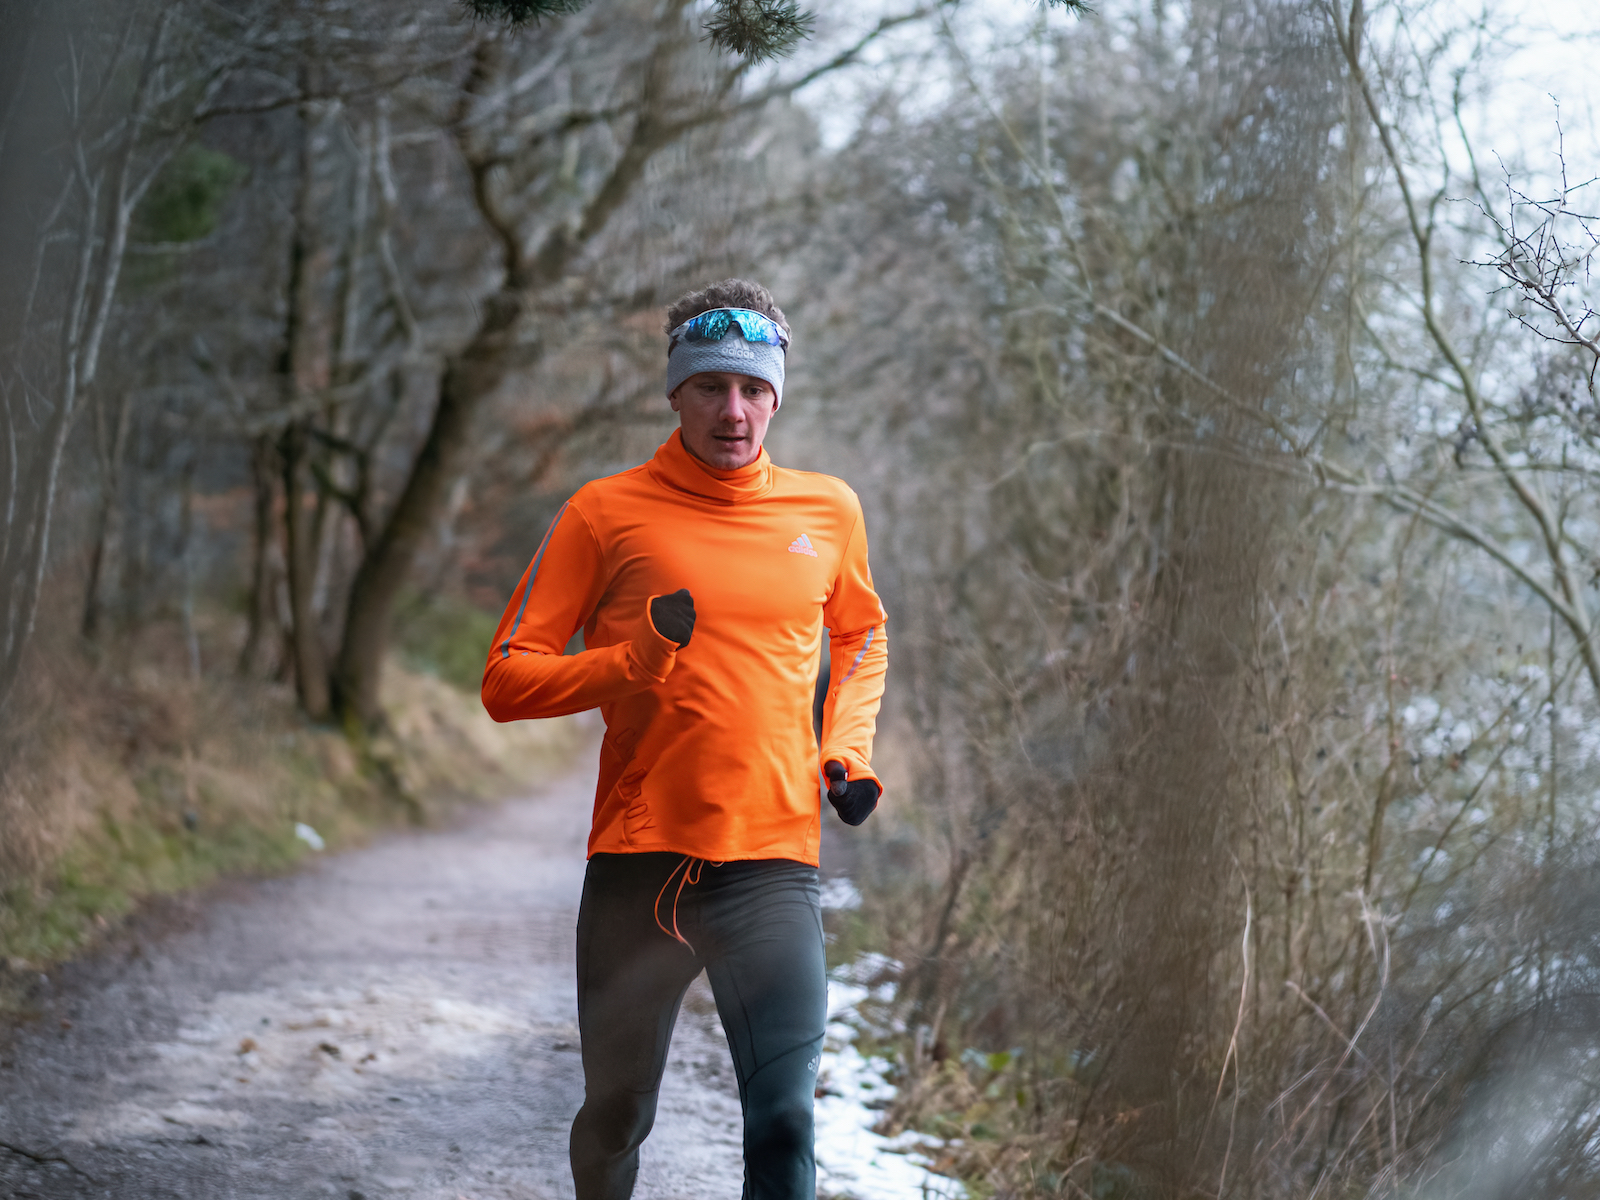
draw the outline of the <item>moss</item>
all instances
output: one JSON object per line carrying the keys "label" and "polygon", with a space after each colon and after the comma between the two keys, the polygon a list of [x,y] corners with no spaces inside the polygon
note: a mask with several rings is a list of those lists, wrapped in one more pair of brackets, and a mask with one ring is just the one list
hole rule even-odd
{"label": "moss", "polygon": [[82,839],[58,864],[53,876],[38,885],[14,887],[0,894],[0,958],[45,965],[65,958],[92,941],[108,925],[131,910],[140,898],[194,889],[223,876],[275,873],[293,866],[308,848],[294,836],[293,822],[287,818],[268,826],[246,821],[217,821],[214,828],[185,829],[180,817],[174,830],[165,814],[148,803],[125,819],[103,818],[100,828]]}

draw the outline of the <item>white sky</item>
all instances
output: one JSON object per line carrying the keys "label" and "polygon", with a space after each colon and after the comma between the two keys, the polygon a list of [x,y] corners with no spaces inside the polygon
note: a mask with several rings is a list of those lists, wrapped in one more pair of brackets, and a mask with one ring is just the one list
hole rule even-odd
{"label": "white sky", "polygon": [[[1480,153],[1490,151],[1539,171],[1555,164],[1557,100],[1571,177],[1600,176],[1600,3],[1595,0],[1436,0],[1418,34],[1422,38],[1439,29],[1467,27],[1487,7],[1503,36],[1496,38],[1497,57],[1485,89],[1469,118]],[[835,75],[805,91],[799,99],[820,115],[826,142],[837,145],[850,136],[860,110],[859,97],[932,48],[935,38],[926,23],[886,37],[863,58],[869,68]],[[981,58],[983,49],[1022,45],[1032,41],[1041,10],[1031,0],[965,0],[950,16],[962,45]],[[819,37],[777,73],[785,74],[836,53],[886,13],[903,11],[912,0],[813,0],[820,19]],[[934,103],[950,82],[942,67],[931,63],[910,68],[912,93]],[[1082,20],[1112,20],[1142,0],[1098,0],[1099,15]],[[1056,29],[1081,20],[1050,8],[1044,18]]]}
{"label": "white sky", "polygon": [[[1506,0],[1506,8],[1517,20],[1516,38],[1522,43],[1500,71],[1482,111],[1477,114],[1484,142],[1508,160],[1518,161],[1533,174],[1554,179],[1560,166],[1558,152],[1563,145],[1569,181],[1575,184],[1600,175],[1600,70],[1595,65],[1600,52],[1600,5],[1591,0]],[[1600,210],[1600,197],[1592,187],[1585,192],[1587,211]]]}

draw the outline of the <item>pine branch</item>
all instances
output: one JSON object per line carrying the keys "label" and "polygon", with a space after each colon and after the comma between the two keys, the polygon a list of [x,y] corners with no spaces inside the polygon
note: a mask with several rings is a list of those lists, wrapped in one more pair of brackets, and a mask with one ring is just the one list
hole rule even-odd
{"label": "pine branch", "polygon": [[754,62],[758,62],[785,57],[813,32],[815,15],[801,8],[797,0],[718,0],[715,13],[705,23],[707,40],[717,49]]}
{"label": "pine branch", "polygon": [[537,23],[546,18],[572,14],[584,8],[588,0],[462,0],[464,7],[475,19],[498,22],[514,29]]}
{"label": "pine branch", "polygon": [[[706,38],[717,50],[757,63],[785,57],[812,34],[816,15],[800,6],[799,0],[716,0],[715,11],[705,23]],[[476,19],[497,22],[513,30],[552,17],[575,13],[585,7],[587,0],[460,0],[465,10]],[[1080,16],[1094,12],[1086,0],[1042,0]]]}

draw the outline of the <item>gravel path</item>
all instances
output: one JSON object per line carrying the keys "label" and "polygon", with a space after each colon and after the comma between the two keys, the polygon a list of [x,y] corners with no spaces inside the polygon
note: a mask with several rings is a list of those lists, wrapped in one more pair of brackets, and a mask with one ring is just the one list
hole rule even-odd
{"label": "gravel path", "polygon": [[[573,936],[594,775],[589,767],[554,781],[538,795],[476,814],[458,829],[391,835],[369,847],[323,860],[291,878],[228,886],[135,927],[109,949],[59,973],[41,995],[41,1016],[0,1039],[0,1196],[206,1199],[315,1197],[474,1200],[571,1197],[565,1150],[568,1125],[582,1098],[573,991]],[[678,1028],[656,1132],[645,1147],[640,1200],[739,1196],[739,1109],[725,1044],[703,979],[693,990]]]}

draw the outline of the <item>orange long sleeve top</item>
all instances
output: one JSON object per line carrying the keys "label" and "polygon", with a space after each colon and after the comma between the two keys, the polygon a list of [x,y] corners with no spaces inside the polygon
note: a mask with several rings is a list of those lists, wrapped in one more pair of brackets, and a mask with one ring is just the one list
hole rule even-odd
{"label": "orange long sleeve top", "polygon": [[[483,704],[496,721],[555,716],[600,707],[606,727],[588,853],[670,851],[716,862],[774,857],[818,864],[821,810],[819,767],[830,759],[845,763],[851,779],[871,778],[872,745],[887,665],[885,613],[872,585],[861,508],[855,493],[835,477],[774,467],[764,449],[753,464],[735,471],[716,471],[690,455],[676,431],[648,464],[584,485],[558,513],[505,611],[489,655],[482,687]],[[657,633],[648,617],[649,600],[685,587],[693,594],[698,621],[684,648]],[[830,631],[831,659],[820,752],[811,719],[823,625]],[[585,650],[568,656],[562,652],[581,626]]]}

